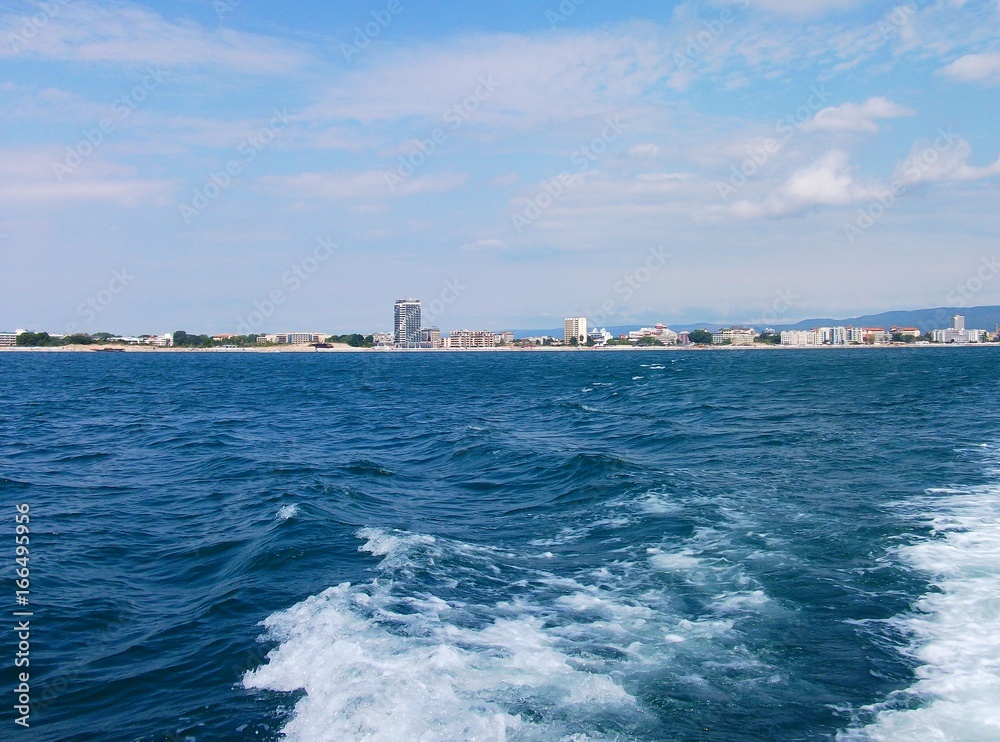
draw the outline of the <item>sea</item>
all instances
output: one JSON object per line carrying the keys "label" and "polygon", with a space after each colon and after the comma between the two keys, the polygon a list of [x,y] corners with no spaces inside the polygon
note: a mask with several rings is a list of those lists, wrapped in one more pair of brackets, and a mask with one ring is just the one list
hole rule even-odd
{"label": "sea", "polygon": [[[0,740],[254,740],[490,741],[553,740],[999,740],[1000,732],[1000,348],[838,349],[834,350],[424,353],[5,353],[0,356],[0,557],[6,577],[0,595]],[[17,605],[16,515],[28,511],[30,587]],[[30,667],[17,667],[19,613],[30,612]],[[29,716],[18,724],[19,673],[28,669]]]}

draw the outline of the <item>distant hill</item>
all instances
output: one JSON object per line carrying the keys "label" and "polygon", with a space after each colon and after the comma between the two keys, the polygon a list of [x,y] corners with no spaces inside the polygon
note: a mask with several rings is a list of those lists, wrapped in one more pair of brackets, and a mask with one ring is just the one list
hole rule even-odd
{"label": "distant hill", "polygon": [[959,313],[965,317],[966,328],[993,331],[1000,322],[1000,306],[979,306],[977,307],[943,307],[928,309],[892,311],[843,319],[821,318],[803,320],[794,324],[776,326],[776,329],[807,329],[823,326],[847,325],[888,328],[893,325],[918,328],[924,332],[948,327],[951,316]]}
{"label": "distant hill", "polygon": [[[1000,305],[969,307],[945,307],[911,310],[899,310],[847,318],[818,318],[808,319],[792,324],[774,324],[774,329],[807,329],[824,326],[856,326],[889,328],[894,325],[919,328],[923,332],[948,327],[951,316],[958,314],[965,316],[966,328],[993,331],[1000,322]],[[699,323],[667,324],[670,328],[678,332],[702,328],[713,330],[735,323],[703,322]],[[553,329],[514,329],[516,338],[545,335],[561,337],[564,330],[560,327]],[[616,336],[653,324],[648,322],[639,324],[607,326],[607,330]],[[763,325],[756,323],[756,329],[763,329]]]}

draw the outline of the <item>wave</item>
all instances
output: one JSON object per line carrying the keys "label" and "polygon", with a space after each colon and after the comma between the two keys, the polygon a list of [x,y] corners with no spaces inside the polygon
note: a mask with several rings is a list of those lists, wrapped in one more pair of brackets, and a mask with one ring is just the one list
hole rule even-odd
{"label": "wave", "polygon": [[[962,489],[930,490],[923,506],[934,511],[931,521],[932,533],[928,538],[900,548],[897,555],[915,570],[928,576],[933,588],[916,602],[911,612],[890,620],[890,626],[910,639],[903,653],[917,663],[915,684],[893,695],[884,702],[863,710],[876,716],[872,722],[840,733],[838,740],[1000,740],[1000,598],[1000,483]],[[988,474],[995,480],[1000,479],[1000,466],[993,466]]]}
{"label": "wave", "polygon": [[666,570],[697,568],[697,560],[672,562],[642,550],[634,563],[619,554],[602,567],[567,576],[555,573],[552,553],[528,554],[401,530],[362,528],[360,551],[379,558],[377,578],[362,584],[341,583],[265,619],[266,639],[278,643],[262,666],[244,675],[245,688],[286,692],[303,692],[282,731],[286,739],[306,741],[352,739],[381,740],[603,740],[660,737],[657,716],[639,697],[651,677],[670,678],[697,693],[713,684],[712,672],[769,675],[771,670],[747,652],[733,631],[742,614],[758,611],[766,599],[760,590],[712,591],[711,606],[697,615],[679,612],[672,597],[654,588]]}

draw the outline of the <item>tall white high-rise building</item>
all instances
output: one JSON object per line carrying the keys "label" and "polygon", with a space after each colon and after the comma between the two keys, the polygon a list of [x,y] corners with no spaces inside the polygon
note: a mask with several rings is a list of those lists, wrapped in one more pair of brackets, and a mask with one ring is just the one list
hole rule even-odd
{"label": "tall white high-rise building", "polygon": [[421,305],[419,299],[400,299],[395,302],[394,309],[394,340],[397,345],[418,345],[421,340]]}
{"label": "tall white high-rise building", "polygon": [[950,329],[961,331],[961,330],[965,330],[965,316],[957,314],[951,317]]}
{"label": "tall white high-rise building", "polygon": [[575,337],[578,344],[585,344],[587,340],[587,321],[585,317],[579,317],[575,318],[564,318],[564,343],[570,345]]}

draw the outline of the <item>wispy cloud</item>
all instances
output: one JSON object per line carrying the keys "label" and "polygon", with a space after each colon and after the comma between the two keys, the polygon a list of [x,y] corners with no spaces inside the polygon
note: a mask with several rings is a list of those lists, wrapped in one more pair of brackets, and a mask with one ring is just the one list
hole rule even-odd
{"label": "wispy cloud", "polygon": [[22,14],[4,13],[0,18],[0,56],[88,63],[149,64],[220,68],[245,74],[275,74],[286,73],[302,66],[310,57],[303,47],[286,41],[222,28],[211,30],[190,21],[171,22],[154,12],[135,5],[120,3],[97,3],[75,1],[71,3],[49,3],[55,9],[29,37],[22,30],[38,25],[31,19],[39,12]]}
{"label": "wispy cloud", "polygon": [[1000,52],[964,55],[942,68],[941,73],[946,76],[956,80],[967,82],[977,81],[992,84],[1000,83]]}
{"label": "wispy cloud", "polygon": [[341,200],[384,201],[390,198],[448,191],[458,188],[465,184],[467,177],[464,173],[444,173],[410,178],[399,184],[393,190],[389,187],[385,171],[352,172],[330,173],[307,172],[291,176],[263,176],[258,180],[265,188],[301,200],[337,201]]}
{"label": "wispy cloud", "polygon": [[805,122],[801,128],[805,131],[864,132],[874,133],[879,130],[878,120],[908,116],[912,116],[915,112],[884,97],[874,97],[861,104],[847,103],[834,107],[830,107],[820,110],[813,119]]}
{"label": "wispy cloud", "polygon": [[843,151],[835,150],[827,153],[817,161],[794,172],[784,183],[761,202],[742,200],[733,203],[730,209],[731,213],[746,218],[798,216],[818,206],[842,206],[873,198],[880,192],[876,184],[859,183],[855,178],[848,154]]}

